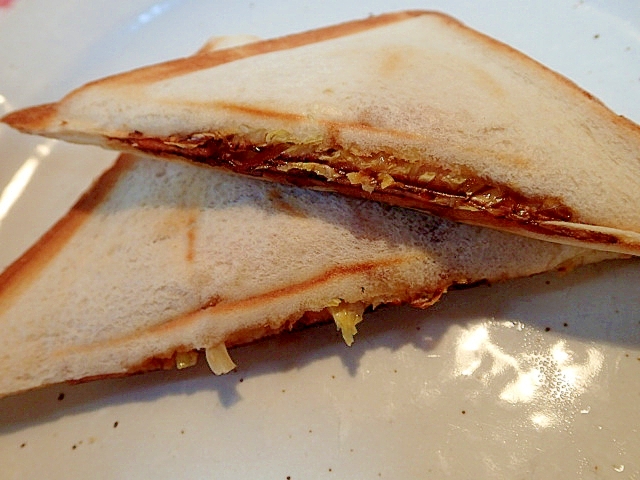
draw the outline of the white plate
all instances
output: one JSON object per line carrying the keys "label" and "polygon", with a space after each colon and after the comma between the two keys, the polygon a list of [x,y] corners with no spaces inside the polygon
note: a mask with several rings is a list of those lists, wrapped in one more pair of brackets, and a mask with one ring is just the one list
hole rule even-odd
{"label": "white plate", "polygon": [[[505,284],[452,293],[431,310],[390,309],[368,316],[352,349],[344,346],[330,325],[275,338],[235,350],[238,371],[222,378],[211,376],[204,365],[182,372],[162,372],[74,386],[60,385],[0,400],[0,478],[267,478],[271,479],[348,478],[640,478],[640,263],[633,261],[595,265],[564,276],[546,275]],[[217,2],[178,0],[95,1],[0,0],[0,112],[56,99],[70,89],[93,78],[154,61],[190,54],[211,35],[245,33],[269,37],[386,11],[408,8],[440,9],[512,45],[566,75],[610,105],[616,111],[640,122],[640,2],[629,1],[550,0],[524,5],[510,0],[483,2],[445,0],[428,2],[287,1]],[[53,223],[115,155],[111,153],[20,135],[1,126],[0,139],[0,268],[4,268]],[[13,178],[26,188],[8,210],[6,187]]]}

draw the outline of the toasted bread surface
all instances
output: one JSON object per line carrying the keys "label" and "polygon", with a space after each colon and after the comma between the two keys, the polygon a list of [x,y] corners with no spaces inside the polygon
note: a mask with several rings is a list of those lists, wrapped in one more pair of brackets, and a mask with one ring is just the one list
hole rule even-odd
{"label": "toasted bread surface", "polygon": [[459,220],[544,239],[634,254],[640,253],[640,212],[635,206],[635,197],[640,188],[640,127],[615,113],[570,81],[511,48],[440,13],[412,11],[379,16],[276,39],[215,51],[205,48],[196,55],[98,80],[73,92],[62,101],[9,114],[4,121],[24,131],[163,157],[178,157],[283,182],[314,187],[425,210]]}

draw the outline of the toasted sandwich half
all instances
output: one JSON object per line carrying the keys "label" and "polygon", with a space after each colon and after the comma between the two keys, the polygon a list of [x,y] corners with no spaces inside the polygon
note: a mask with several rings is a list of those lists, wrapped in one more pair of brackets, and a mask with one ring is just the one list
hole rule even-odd
{"label": "toasted sandwich half", "polygon": [[379,203],[256,180],[182,162],[124,155],[92,186],[66,216],[0,275],[0,396],[69,380],[91,379],[163,368],[186,367],[195,363],[202,349],[215,373],[224,373],[234,368],[225,347],[249,342],[303,324],[334,318],[350,344],[365,310],[379,305],[408,303],[422,308],[430,305],[452,286],[472,284],[483,280],[498,281],[615,257],[614,254],[539,241],[479,227],[465,225],[407,209],[389,207]]}
{"label": "toasted sandwich half", "polygon": [[384,15],[219,51],[204,49],[199,54],[109,77],[83,86],[57,102],[11,113],[2,120],[22,131],[160,157],[180,158],[263,178],[318,188],[428,211],[449,218],[542,239],[640,255],[640,212],[636,201],[640,186],[640,128],[631,121],[619,116],[570,81],[511,48],[439,13],[412,11]]}

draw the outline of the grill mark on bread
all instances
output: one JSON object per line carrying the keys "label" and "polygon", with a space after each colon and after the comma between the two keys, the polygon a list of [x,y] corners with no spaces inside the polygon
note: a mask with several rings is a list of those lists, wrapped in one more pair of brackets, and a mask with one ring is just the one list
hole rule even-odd
{"label": "grill mark on bread", "polygon": [[195,255],[195,249],[197,226],[197,213],[192,210],[189,213],[189,218],[187,224],[187,248],[186,259],[188,263],[192,263],[194,259]]}
{"label": "grill mark on bread", "polygon": [[[198,231],[198,223],[199,211],[194,205],[180,205],[180,209],[171,212],[164,217],[164,221],[158,223],[150,232],[152,238],[152,242],[157,242],[166,241],[174,237],[176,233],[186,236],[185,258],[188,263],[192,263],[195,257]],[[185,191],[183,199],[188,195]]]}
{"label": "grill mark on bread", "polygon": [[271,302],[281,298],[303,293],[339,278],[372,272],[378,269],[393,267],[407,261],[407,257],[394,257],[383,260],[347,265],[338,265],[320,274],[305,281],[243,299],[233,301],[225,300],[219,301],[212,306],[207,302],[206,307],[168,322],[152,326],[144,331],[149,332],[159,332],[166,329],[171,329],[195,321],[203,311],[211,310],[218,314],[226,312],[253,308],[259,304]]}
{"label": "grill mark on bread", "polygon": [[[411,260],[407,257],[399,256],[377,261],[346,265],[338,265],[304,281],[250,297],[237,300],[226,300],[214,297],[196,310],[171,319],[165,322],[130,332],[123,336],[93,343],[89,345],[81,345],[58,351],[51,355],[67,355],[71,353],[78,353],[124,344],[137,338],[150,338],[155,335],[161,335],[167,331],[191,325],[201,319],[203,314],[209,313],[218,315],[235,311],[250,310],[286,297],[303,294],[333,280],[373,272],[380,269],[391,268]],[[276,330],[281,326],[282,320],[273,324],[267,318],[260,327]],[[290,324],[304,315],[305,311],[291,313],[288,321],[283,322]],[[217,342],[226,341],[226,338],[216,340]],[[236,337],[239,343],[245,343],[240,341],[240,337]]]}
{"label": "grill mark on bread", "polygon": [[[367,118],[363,117],[356,121],[350,121],[352,122],[321,119],[315,119],[319,124],[324,126],[327,130],[328,143],[335,144],[338,142],[341,132],[346,129],[357,130],[386,135],[409,140],[424,140],[426,137],[424,133],[418,134],[406,131],[377,127],[369,122]],[[260,118],[276,119],[292,123],[308,121],[307,117],[303,115],[277,110],[226,102],[217,102],[211,102],[211,107],[215,109],[221,109],[236,113],[239,113]],[[131,138],[140,137],[144,137],[144,133],[138,132],[128,136]],[[121,140],[116,137],[107,137],[107,140]],[[202,107],[202,103],[194,104],[194,107],[198,108]]]}
{"label": "grill mark on bread", "polygon": [[305,116],[297,114],[269,109],[261,108],[254,106],[244,105],[225,102],[215,102],[214,107],[236,113],[247,114],[253,116],[260,117],[275,118],[281,120],[295,122],[300,122],[305,120]]}
{"label": "grill mark on bread", "polygon": [[390,77],[401,74],[406,73],[407,67],[410,63],[410,59],[417,55],[406,48],[393,47],[385,49],[381,52],[382,56],[380,63],[379,71],[381,75]]}

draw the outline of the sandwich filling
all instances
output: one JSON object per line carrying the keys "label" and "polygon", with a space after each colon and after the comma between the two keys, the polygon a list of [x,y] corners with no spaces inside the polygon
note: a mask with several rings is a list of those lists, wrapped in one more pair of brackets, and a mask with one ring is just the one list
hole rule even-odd
{"label": "sandwich filling", "polygon": [[380,151],[373,154],[362,154],[335,147],[323,145],[320,140],[301,144],[288,141],[286,133],[260,133],[249,136],[203,133],[165,138],[155,138],[136,132],[125,138],[108,138],[110,144],[156,156],[181,158],[215,167],[220,167],[240,173],[312,188],[328,188],[348,195],[384,201],[393,199],[393,203],[406,207],[424,210],[454,219],[472,223],[488,221],[498,227],[516,226],[545,235],[554,234],[569,235],[579,240],[586,240],[604,244],[618,244],[617,236],[606,233],[574,229],[544,222],[577,223],[575,213],[558,198],[526,196],[512,188],[486,179],[467,168],[460,166],[454,170],[437,166],[437,158],[430,162],[411,162],[388,152]]}

